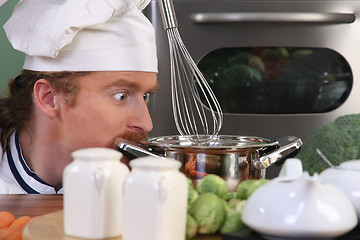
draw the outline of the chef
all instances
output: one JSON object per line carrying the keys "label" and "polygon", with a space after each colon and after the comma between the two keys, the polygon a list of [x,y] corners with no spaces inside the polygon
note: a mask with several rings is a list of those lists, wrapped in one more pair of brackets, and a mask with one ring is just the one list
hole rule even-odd
{"label": "chef", "polygon": [[65,166],[72,161],[71,153],[75,150],[91,147],[100,147],[115,148],[116,142],[122,138],[135,141],[145,137],[153,127],[147,104],[152,93],[157,90],[157,64],[154,29],[148,19],[143,15],[142,10],[149,4],[150,0],[23,0],[17,4],[11,17],[4,26],[8,38],[14,48],[26,54],[23,70],[21,74],[9,82],[9,96],[0,100],[1,152],[0,165],[0,193],[34,193],[49,194],[62,193],[62,174]]}

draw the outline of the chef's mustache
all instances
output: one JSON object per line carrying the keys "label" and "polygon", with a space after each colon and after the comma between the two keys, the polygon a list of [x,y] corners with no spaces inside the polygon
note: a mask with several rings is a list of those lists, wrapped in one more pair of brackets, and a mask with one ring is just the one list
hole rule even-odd
{"label": "chef's mustache", "polygon": [[142,139],[149,137],[147,136],[149,135],[145,132],[141,132],[143,133],[131,133],[125,134],[122,138],[129,141],[138,142]]}

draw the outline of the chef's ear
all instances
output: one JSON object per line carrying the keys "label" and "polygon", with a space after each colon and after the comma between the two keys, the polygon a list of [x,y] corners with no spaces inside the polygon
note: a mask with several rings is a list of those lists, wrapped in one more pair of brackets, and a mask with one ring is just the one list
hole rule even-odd
{"label": "chef's ear", "polygon": [[39,79],[34,85],[34,97],[38,107],[44,114],[50,118],[55,118],[57,115],[57,111],[59,102],[57,101],[59,96],[60,95],[57,95],[55,90],[51,85],[46,79]]}

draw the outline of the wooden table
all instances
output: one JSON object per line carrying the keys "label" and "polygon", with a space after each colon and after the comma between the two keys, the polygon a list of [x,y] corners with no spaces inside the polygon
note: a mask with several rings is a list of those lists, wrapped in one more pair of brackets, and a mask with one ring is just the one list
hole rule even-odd
{"label": "wooden table", "polygon": [[[26,215],[31,217],[40,216],[58,211],[63,209],[63,195],[30,194],[16,195],[11,194],[7,195],[0,195],[0,211],[9,211],[15,215],[15,217],[18,217]],[[233,239],[264,239],[260,237],[240,238],[222,237],[219,235],[201,235],[192,240],[210,240]],[[360,239],[360,227],[357,227],[350,233],[335,239],[348,240],[353,240]]]}
{"label": "wooden table", "polygon": [[[0,193],[0,211],[8,211],[12,213],[16,217],[27,216],[31,217],[42,216],[46,214],[53,213],[63,209],[63,195],[59,194],[23,194],[15,195],[17,194],[11,194],[1,195]],[[221,236],[217,235],[206,235],[202,236],[198,236],[193,240],[221,240]]]}
{"label": "wooden table", "polygon": [[0,196],[0,211],[8,211],[14,214],[15,217],[19,217],[25,215],[31,217],[39,216],[59,210],[63,209],[63,195],[61,194],[5,194]]}

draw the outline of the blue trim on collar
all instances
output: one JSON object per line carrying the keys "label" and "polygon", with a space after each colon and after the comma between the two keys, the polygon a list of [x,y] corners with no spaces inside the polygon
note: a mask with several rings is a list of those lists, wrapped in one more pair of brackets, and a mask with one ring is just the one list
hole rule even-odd
{"label": "blue trim on collar", "polygon": [[9,145],[6,152],[8,161],[10,168],[11,171],[13,175],[18,183],[27,193],[32,194],[39,194],[39,192],[38,192],[29,186],[22,178],[20,174],[16,168],[14,161],[11,154],[10,145]]}
{"label": "blue trim on collar", "polygon": [[19,133],[15,132],[15,143],[18,154],[19,159],[22,166],[25,171],[28,175],[32,177],[39,182],[48,186],[51,186],[43,180],[35,173],[30,170],[26,164],[25,160],[24,160],[22,155],[21,152],[20,142],[19,139],[18,134]]}

